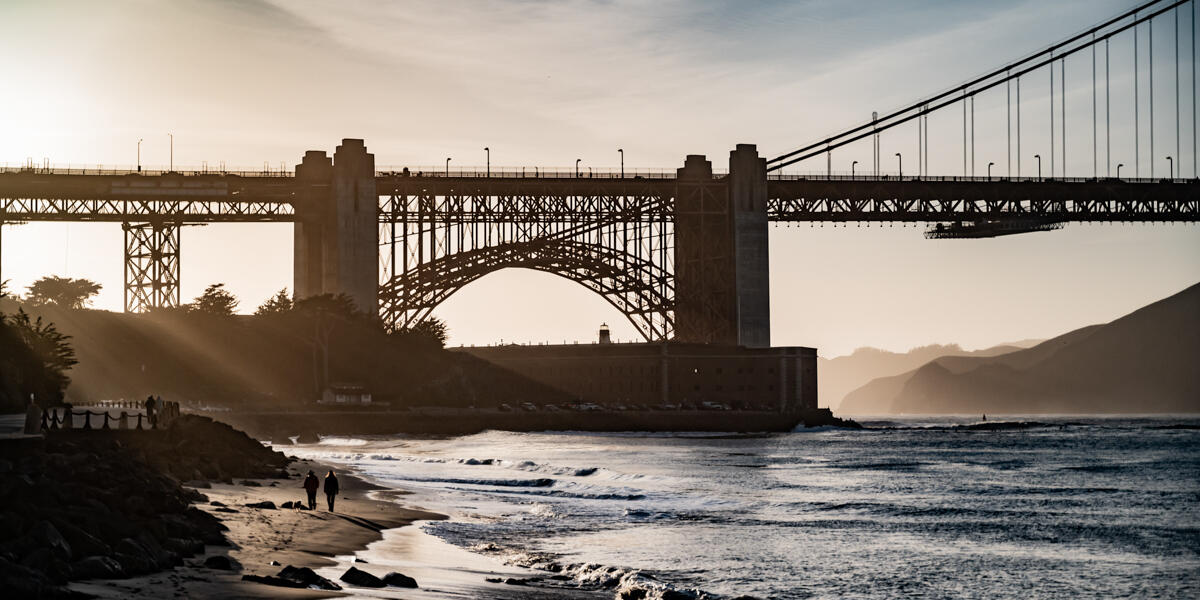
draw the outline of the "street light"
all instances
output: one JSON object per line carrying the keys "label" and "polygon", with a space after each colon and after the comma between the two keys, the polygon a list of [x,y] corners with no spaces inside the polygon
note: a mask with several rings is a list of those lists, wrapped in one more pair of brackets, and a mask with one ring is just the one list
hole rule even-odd
{"label": "street light", "polygon": [[1170,179],[1174,179],[1173,172],[1173,157],[1169,156],[1165,157],[1169,162],[1169,171]]}
{"label": "street light", "polygon": [[449,166],[451,159],[452,158],[448,157],[446,159],[446,164],[445,173],[446,177],[449,177]]}
{"label": "street light", "polygon": [[486,162],[486,176],[490,178],[490,148],[486,147],[484,149],[487,155]]}
{"label": "street light", "polygon": [[170,164],[169,171],[173,172],[173,134],[168,133],[170,140]]}
{"label": "street light", "polygon": [[624,179],[624,153],[623,149],[618,149],[620,156],[620,168],[621,178]]}
{"label": "street light", "polygon": [[1116,176],[1119,181],[1120,178],[1120,168],[1124,166],[1122,162],[1117,165],[1117,171]]}
{"label": "street light", "polygon": [[139,138],[137,145],[137,172],[141,173],[140,152],[140,146],[144,139]]}
{"label": "street light", "polygon": [[857,160],[853,161],[852,162],[851,169],[851,173],[852,179],[854,178],[855,170],[855,168],[858,162]]}
{"label": "street light", "polygon": [[1040,180],[1042,179],[1041,170],[1041,159],[1040,154],[1035,154],[1033,158],[1037,159],[1038,165],[1038,179]]}
{"label": "street light", "polygon": [[895,153],[895,155],[898,159],[898,166],[899,178],[901,181],[903,177],[902,166],[902,157],[901,153]]}
{"label": "street light", "polygon": [[576,178],[579,178],[579,165],[581,161],[582,160],[577,158],[575,165],[575,172]]}
{"label": "street light", "polygon": [[988,178],[989,182],[991,178],[991,169],[995,163],[993,162],[989,162],[987,166]]}

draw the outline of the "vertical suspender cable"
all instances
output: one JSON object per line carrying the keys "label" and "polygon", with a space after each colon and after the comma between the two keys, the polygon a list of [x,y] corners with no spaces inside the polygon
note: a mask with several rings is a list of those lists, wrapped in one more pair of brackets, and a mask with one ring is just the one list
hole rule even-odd
{"label": "vertical suspender cable", "polygon": [[970,122],[970,145],[971,143],[970,172],[971,176],[974,177],[975,173],[974,169],[976,164],[975,153],[975,142],[974,111],[974,94],[971,95],[970,102],[970,109],[971,113]]}
{"label": "vertical suspender cable", "polygon": [[927,111],[924,117],[924,122],[923,126],[924,130],[925,145],[924,152],[924,159],[926,166],[927,172],[929,163],[928,160],[929,136],[928,127],[928,120],[929,114]]}
{"label": "vertical suspender cable", "polygon": [[1011,135],[1012,131],[1011,98],[1011,81],[1006,81],[1006,151],[1007,177],[1012,178],[1012,142]]}
{"label": "vertical suspender cable", "polygon": [[1053,178],[1055,173],[1055,160],[1056,154],[1055,131],[1055,114],[1056,110],[1055,101],[1055,81],[1053,63],[1051,61],[1049,65],[1050,79],[1050,147],[1050,177]]}
{"label": "vertical suspender cable", "polygon": [[1111,119],[1109,61],[1109,39],[1105,38],[1105,59],[1106,111],[1106,176],[1112,177],[1111,160]]}
{"label": "vertical suspender cable", "polygon": [[925,170],[923,159],[923,138],[922,121],[923,115],[918,117],[916,123],[918,130],[918,150],[917,154],[918,160],[918,176],[922,176],[924,174]]}
{"label": "vertical suspender cable", "polygon": [[964,177],[968,175],[967,162],[968,149],[967,142],[967,102],[966,93],[964,89],[963,106],[963,173]]}
{"label": "vertical suspender cable", "polygon": [[1148,89],[1149,111],[1149,152],[1150,156],[1149,173],[1152,179],[1154,176],[1154,166],[1155,162],[1154,151],[1154,104],[1153,93],[1154,89],[1153,52],[1153,19],[1148,22],[1148,68],[1149,76]]}
{"label": "vertical suspender cable", "polygon": [[1095,40],[1095,35],[1093,32],[1092,59],[1092,74],[1093,82],[1092,96],[1093,134],[1093,178],[1098,178],[1098,160],[1097,119],[1096,61]]}
{"label": "vertical suspender cable", "polygon": [[1067,173],[1067,142],[1066,125],[1067,115],[1066,111],[1065,74],[1065,62],[1066,58],[1061,59],[1060,68],[1060,85],[1062,113],[1061,128],[1061,137],[1062,155],[1061,174],[1065,177]]}
{"label": "vertical suspender cable", "polygon": [[[1139,112],[1140,98],[1139,55],[1138,26],[1135,25],[1133,29],[1134,33],[1134,69],[1135,73],[1134,84],[1134,98],[1135,120],[1134,136],[1135,140],[1135,177],[1140,177],[1140,117]],[[1135,19],[1138,17],[1135,13]]]}
{"label": "vertical suspender cable", "polygon": [[1179,23],[1178,6],[1173,10],[1174,20],[1174,27],[1173,25],[1175,58],[1174,62],[1175,70],[1175,113],[1176,123],[1175,128],[1176,146],[1176,150],[1174,159],[1178,165],[1181,161],[1181,143],[1180,102],[1179,67]]}
{"label": "vertical suspender cable", "polygon": [[1017,142],[1016,146],[1017,166],[1017,177],[1020,178],[1021,174],[1022,155],[1021,152],[1021,115],[1020,111],[1021,107],[1020,92],[1020,76],[1016,80],[1016,136]]}
{"label": "vertical suspender cable", "polygon": [[1196,124],[1197,108],[1196,94],[1197,90],[1196,81],[1196,61],[1197,59],[1195,41],[1196,41],[1195,30],[1195,0],[1191,4],[1192,8],[1191,15],[1191,44],[1192,58],[1191,62],[1192,102],[1192,115],[1191,115],[1193,139],[1193,178],[1198,177],[1197,170],[1197,128]]}

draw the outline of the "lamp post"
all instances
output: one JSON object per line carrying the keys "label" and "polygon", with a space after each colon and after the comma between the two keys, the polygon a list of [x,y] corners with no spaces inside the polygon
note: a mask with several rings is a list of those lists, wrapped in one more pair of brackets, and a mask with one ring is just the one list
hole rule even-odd
{"label": "lamp post", "polygon": [[1119,181],[1120,177],[1120,168],[1124,166],[1122,162],[1117,165],[1116,177]]}
{"label": "lamp post", "polygon": [[1041,159],[1040,154],[1035,154],[1033,158],[1037,159],[1038,169],[1038,178],[1039,182],[1042,178],[1041,171]]}
{"label": "lamp post", "polygon": [[484,148],[486,155],[486,177],[490,177],[490,148],[486,147]]}
{"label": "lamp post", "polygon": [[140,153],[140,146],[144,139],[139,138],[137,145],[137,172],[139,173],[141,172]]}
{"label": "lamp post", "polygon": [[903,177],[902,166],[902,157],[901,153],[895,153],[895,155],[898,159],[898,166],[899,178],[901,181]]}
{"label": "lamp post", "polygon": [[576,178],[579,178],[579,166],[581,161],[582,160],[577,158],[575,165],[575,174]]}
{"label": "lamp post", "polygon": [[624,153],[623,149],[618,149],[620,156],[620,175],[623,180],[624,178]]}
{"label": "lamp post", "polygon": [[989,162],[987,166],[987,173],[988,179],[990,182],[991,178],[991,170],[993,166],[996,163],[992,162]]}
{"label": "lamp post", "polygon": [[853,180],[855,173],[855,168],[858,162],[857,160],[853,161],[852,160],[851,169],[851,176]]}
{"label": "lamp post", "polygon": [[173,134],[168,133],[170,140],[170,164],[169,171],[173,172]]}
{"label": "lamp post", "polygon": [[1165,157],[1169,162],[1169,171],[1170,179],[1174,179],[1173,172],[1173,157],[1169,156]]}
{"label": "lamp post", "polygon": [[449,178],[449,165],[451,160],[450,156],[446,158],[445,176]]}

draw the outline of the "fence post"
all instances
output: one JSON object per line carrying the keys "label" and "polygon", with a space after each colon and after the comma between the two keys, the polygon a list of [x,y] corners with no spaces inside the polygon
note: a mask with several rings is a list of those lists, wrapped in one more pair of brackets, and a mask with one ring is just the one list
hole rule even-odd
{"label": "fence post", "polygon": [[139,413],[137,416],[137,427],[136,425],[137,430],[143,430],[143,415]]}
{"label": "fence post", "polygon": [[48,431],[49,427],[48,428],[47,415],[47,410],[43,408],[41,418],[41,431]]}
{"label": "fence post", "polygon": [[91,420],[92,412],[90,411],[84,410],[83,413],[85,417],[85,422],[83,428],[85,430],[91,430],[92,428]]}
{"label": "fence post", "polygon": [[106,430],[110,430],[110,423],[109,425],[110,415],[106,409],[103,413],[103,420],[102,429]]}
{"label": "fence post", "polygon": [[121,411],[120,416],[118,422],[118,429],[124,430],[129,428],[129,424],[128,413],[125,411]]}
{"label": "fence post", "polygon": [[73,417],[74,416],[70,408],[64,408],[63,424],[62,426],[64,430],[69,430],[74,428]]}

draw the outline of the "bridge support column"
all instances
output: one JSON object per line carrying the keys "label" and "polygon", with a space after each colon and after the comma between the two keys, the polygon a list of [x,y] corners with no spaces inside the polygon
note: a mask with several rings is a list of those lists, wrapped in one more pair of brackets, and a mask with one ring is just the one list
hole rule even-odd
{"label": "bridge support column", "polygon": [[378,201],[375,189],[374,160],[361,139],[344,139],[330,160],[324,152],[310,150],[297,168],[297,178],[304,188],[296,201],[297,220],[294,231],[294,287],[297,299],[322,294],[345,294],[352,299],[359,310],[371,315],[378,315],[379,257]]}
{"label": "bridge support column", "polygon": [[153,308],[172,308],[180,306],[180,223],[148,222],[144,223],[123,223],[125,272],[124,305],[126,312],[144,312]]}
{"label": "bridge support column", "polygon": [[736,287],[738,345],[749,347],[770,347],[769,264],[767,207],[767,179],[765,159],[759,157],[755,145],[739,144],[730,154],[728,187],[733,218],[735,289]]}
{"label": "bridge support column", "polygon": [[767,180],[764,160],[758,156],[754,146],[742,144],[730,153],[730,176],[714,180],[710,161],[699,155],[688,155],[684,167],[678,170],[675,212],[675,340],[684,342],[763,347],[770,347],[769,283],[767,231]]}

